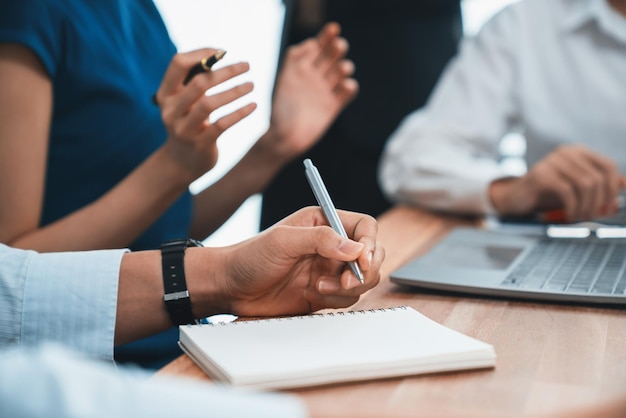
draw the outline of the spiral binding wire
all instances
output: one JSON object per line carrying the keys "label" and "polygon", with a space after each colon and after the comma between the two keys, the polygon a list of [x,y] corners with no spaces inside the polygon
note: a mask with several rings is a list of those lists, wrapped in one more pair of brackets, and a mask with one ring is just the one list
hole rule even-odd
{"label": "spiral binding wire", "polygon": [[[352,315],[383,312],[401,310],[406,310],[408,306],[402,305],[400,306],[362,310],[344,311],[305,315],[269,318],[248,320],[229,322],[205,323],[199,324],[199,326],[216,326],[239,325],[244,325],[254,323],[278,321],[288,321],[310,319],[316,319],[322,317],[328,317]],[[194,326],[191,323],[189,326]]]}

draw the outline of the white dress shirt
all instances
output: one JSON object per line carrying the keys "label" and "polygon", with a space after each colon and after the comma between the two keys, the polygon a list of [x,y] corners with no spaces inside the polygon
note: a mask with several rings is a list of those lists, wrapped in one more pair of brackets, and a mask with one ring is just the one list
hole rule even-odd
{"label": "white dress shirt", "polygon": [[[125,250],[111,250],[59,253],[42,253],[13,249],[0,244],[0,417],[221,417],[306,417],[306,411],[301,402],[291,396],[238,391],[181,379],[148,377],[143,371],[122,368],[116,370],[112,362],[120,264]],[[70,353],[57,344],[62,344],[81,354]],[[97,362],[90,358],[109,360]]]}
{"label": "white dress shirt", "polygon": [[464,39],[458,55],[448,66],[426,106],[405,118],[386,146],[379,172],[382,189],[393,200],[439,210],[482,214],[494,212],[488,197],[488,186],[494,180],[509,175],[498,162],[498,144],[507,132],[520,132],[526,137],[527,149],[525,157],[529,167],[562,144],[582,144],[615,160],[622,172],[626,174],[626,18],[611,8],[606,0],[523,0],[506,8],[489,21],[476,37]]}

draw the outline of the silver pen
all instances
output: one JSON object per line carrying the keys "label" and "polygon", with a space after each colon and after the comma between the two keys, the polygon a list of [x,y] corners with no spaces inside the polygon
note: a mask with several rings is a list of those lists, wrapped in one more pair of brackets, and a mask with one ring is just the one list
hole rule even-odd
{"label": "silver pen", "polygon": [[[321,207],[332,229],[344,238],[348,238],[334,205],[319,173],[319,172],[310,159],[305,159],[304,162],[306,177],[312,189],[318,203]],[[358,265],[354,260],[348,263],[350,268],[361,284],[364,283],[363,275]]]}

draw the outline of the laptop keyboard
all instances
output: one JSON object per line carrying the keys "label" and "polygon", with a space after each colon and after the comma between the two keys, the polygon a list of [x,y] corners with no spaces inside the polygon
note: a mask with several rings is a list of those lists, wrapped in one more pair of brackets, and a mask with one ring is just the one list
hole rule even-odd
{"label": "laptop keyboard", "polygon": [[545,238],[539,242],[502,282],[504,286],[525,289],[545,290],[551,292],[584,293],[614,295],[624,295],[626,287],[626,242],[622,240],[601,240],[553,239]]}

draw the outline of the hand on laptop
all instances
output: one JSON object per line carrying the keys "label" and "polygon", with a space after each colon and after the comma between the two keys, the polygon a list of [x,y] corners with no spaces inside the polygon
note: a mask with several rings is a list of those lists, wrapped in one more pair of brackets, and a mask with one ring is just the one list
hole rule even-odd
{"label": "hand on laptop", "polygon": [[581,145],[560,146],[536,164],[522,177],[496,180],[490,186],[489,193],[492,204],[501,215],[525,215],[533,212],[560,209],[564,210],[565,220],[572,222],[586,220],[613,215],[619,210],[619,194],[626,186],[626,178],[620,173],[612,160]]}

